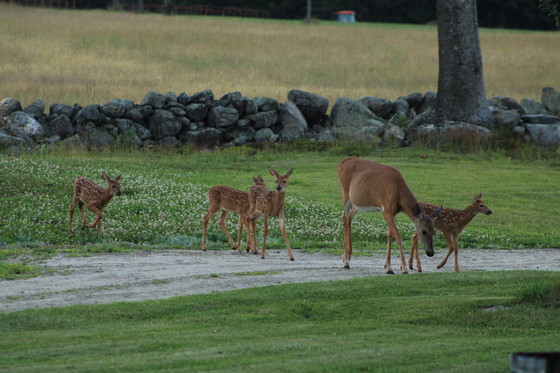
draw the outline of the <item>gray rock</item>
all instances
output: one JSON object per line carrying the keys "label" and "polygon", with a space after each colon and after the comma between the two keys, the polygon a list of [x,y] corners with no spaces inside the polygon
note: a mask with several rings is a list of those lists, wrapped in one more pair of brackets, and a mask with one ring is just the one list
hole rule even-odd
{"label": "gray rock", "polygon": [[22,107],[20,101],[14,98],[9,97],[7,98],[6,98],[0,102],[0,117],[6,117],[12,113],[14,112],[21,111]]}
{"label": "gray rock", "polygon": [[50,116],[62,115],[66,115],[67,117],[71,119],[73,118],[75,113],[81,109],[81,108],[69,105],[62,104],[58,104],[54,103],[56,104],[51,104],[49,108],[49,112]]}
{"label": "gray rock", "polygon": [[399,145],[404,145],[405,141],[405,133],[403,129],[395,125],[387,125],[383,133],[383,140],[390,143],[395,143]]}
{"label": "gray rock", "polygon": [[399,116],[406,118],[408,117],[410,109],[410,106],[408,102],[402,99],[398,99],[394,101],[392,105],[391,114]]}
{"label": "gray rock", "polygon": [[378,117],[369,109],[358,101],[346,98],[338,98],[331,110],[331,116],[337,127],[349,127],[357,129],[362,129],[365,125],[367,120],[372,119],[378,119]]}
{"label": "gray rock", "polygon": [[187,105],[186,110],[186,117],[193,122],[201,122],[205,120],[208,114],[208,109],[206,105],[199,103],[195,103]]}
{"label": "gray rock", "polygon": [[208,89],[205,90],[200,92],[198,92],[191,96],[190,101],[192,103],[200,103],[205,104],[206,102],[214,100],[214,94],[212,90]]}
{"label": "gray rock", "polygon": [[258,130],[257,130],[255,134],[255,141],[258,142],[275,142],[277,138],[277,134],[276,136],[273,131],[269,128],[262,128]]}
{"label": "gray rock", "polygon": [[409,108],[415,108],[419,107],[424,96],[420,93],[413,93],[406,96],[402,96],[397,99],[396,101],[402,100],[408,103]]}
{"label": "gray rock", "polygon": [[134,104],[132,100],[115,99],[110,102],[100,107],[100,112],[106,116],[112,118],[122,118],[128,110],[132,108]]}
{"label": "gray rock", "polygon": [[308,130],[308,125],[303,115],[296,104],[291,101],[286,101],[282,106],[279,112],[279,116],[278,120],[282,128],[280,133],[282,140],[288,142],[300,139],[305,138]]}
{"label": "gray rock", "polygon": [[196,148],[211,149],[221,146],[225,141],[225,131],[220,129],[212,128],[204,128],[194,131],[187,132],[181,140],[185,143]]}
{"label": "gray rock", "polygon": [[509,110],[498,109],[492,110],[492,114],[494,117],[496,126],[501,127],[512,129],[514,127],[520,124],[521,120],[521,114],[516,110]]}
{"label": "gray rock", "polygon": [[493,134],[492,131],[484,127],[468,123],[458,122],[447,122],[438,125],[430,124],[424,124],[409,129],[409,136],[411,140],[415,141],[419,140],[428,143],[452,142],[473,143],[477,143],[484,142],[490,139]]}
{"label": "gray rock", "polygon": [[144,141],[152,137],[152,136],[149,130],[145,127],[139,124],[135,123],[131,126],[130,130],[131,130],[136,133],[136,135],[141,139],[139,140]]}
{"label": "gray rock", "polygon": [[489,106],[494,106],[504,110],[516,110],[521,114],[525,114],[525,109],[518,103],[513,99],[509,97],[503,96],[495,96],[488,100]]}
{"label": "gray rock", "polygon": [[544,125],[546,124],[527,124],[526,127],[529,133],[531,141],[532,142],[539,145],[544,146],[556,147],[560,146],[560,124]]}
{"label": "gray rock", "polygon": [[99,105],[87,105],[80,110],[77,114],[75,120],[77,125],[83,126],[90,122],[96,126],[100,126],[104,124],[105,120],[105,116],[99,111],[100,107]]}
{"label": "gray rock", "polygon": [[180,121],[170,112],[165,110],[161,110],[157,109],[154,113],[148,120],[149,123],[148,128],[154,138],[158,140],[168,136],[176,136],[181,129],[182,125]]}
{"label": "gray rock", "polygon": [[5,128],[1,128],[3,129],[0,129],[0,149],[3,149],[8,148],[14,146],[25,145],[26,141],[24,139],[11,135]]}
{"label": "gray rock", "polygon": [[366,107],[372,112],[379,117],[388,119],[392,108],[392,103],[390,100],[378,98],[371,96],[366,96],[359,98],[359,102]]}
{"label": "gray rock", "polygon": [[236,109],[232,107],[228,107],[218,106],[211,110],[208,115],[208,119],[209,125],[213,127],[222,128],[229,127],[235,124],[239,118],[239,114]]}
{"label": "gray rock", "polygon": [[295,89],[288,92],[288,100],[294,103],[297,107],[305,119],[308,125],[311,126],[321,123],[326,115],[329,104],[329,100],[319,95]]}
{"label": "gray rock", "polygon": [[522,115],[521,118],[525,123],[536,124],[553,124],[560,123],[560,117],[552,115],[540,114],[537,114],[533,115]]}
{"label": "gray rock", "polygon": [[560,92],[556,91],[553,87],[546,87],[542,89],[542,93],[541,100],[543,104],[550,113],[554,115],[560,115]]}
{"label": "gray rock", "polygon": [[317,141],[321,142],[330,143],[337,141],[335,135],[329,130],[327,129],[320,132],[319,133],[317,137]]}
{"label": "gray rock", "polygon": [[240,146],[245,144],[254,140],[256,131],[250,127],[245,129],[237,128],[233,130],[229,130],[226,134],[226,139],[232,142],[232,144],[236,146]]}
{"label": "gray rock", "polygon": [[160,140],[161,145],[166,146],[176,146],[180,144],[179,140],[176,137],[172,136],[167,136]]}
{"label": "gray rock", "polygon": [[126,112],[124,117],[137,123],[142,123],[144,119],[144,118],[141,111],[139,107],[136,107],[132,108]]}
{"label": "gray rock", "polygon": [[525,98],[520,101],[520,105],[524,108],[525,113],[530,114],[548,114],[548,113],[544,105],[542,103],[529,99]]}
{"label": "gray rock", "polygon": [[256,103],[253,99],[248,99],[246,103],[244,116],[245,115],[248,115],[256,113],[258,111],[258,107]]}
{"label": "gray rock", "polygon": [[118,131],[119,134],[123,133],[129,130],[130,130],[134,123],[132,120],[126,119],[117,119],[114,121],[114,125],[117,127]]}
{"label": "gray rock", "polygon": [[63,139],[73,136],[75,132],[74,128],[69,117],[65,114],[61,114],[46,122],[43,126],[44,131],[43,136],[47,137],[58,136]]}
{"label": "gray rock", "polygon": [[264,112],[273,111],[278,111],[280,108],[280,103],[276,100],[272,98],[266,97],[254,97],[253,100],[257,107],[258,111]]}
{"label": "gray rock", "polygon": [[91,146],[101,148],[115,143],[115,139],[105,128],[101,127],[97,127],[86,130],[84,133],[83,138],[85,143]]}
{"label": "gray rock", "polygon": [[32,116],[37,119],[37,118],[42,116],[45,112],[45,103],[41,100],[40,99],[34,101],[22,110],[26,113]]}
{"label": "gray rock", "polygon": [[164,95],[160,93],[153,91],[149,91],[144,97],[141,103],[141,105],[148,105],[152,107],[154,109],[160,109],[164,108],[167,102],[167,96]]}
{"label": "gray rock", "polygon": [[277,111],[266,111],[264,112],[260,112],[244,117],[247,119],[251,120],[255,129],[269,128],[276,123],[278,119],[278,115]]}
{"label": "gray rock", "polygon": [[6,119],[6,123],[13,128],[18,128],[24,131],[28,135],[35,137],[39,137],[43,135],[43,127],[35,118],[28,114],[21,111],[17,111],[11,113]]}
{"label": "gray rock", "polygon": [[428,113],[433,111],[435,107],[437,99],[437,94],[434,92],[427,92],[422,98],[420,104],[416,109],[417,114]]}
{"label": "gray rock", "polygon": [[177,96],[177,101],[183,105],[186,106],[192,101],[189,100],[191,100],[190,96],[184,92]]}

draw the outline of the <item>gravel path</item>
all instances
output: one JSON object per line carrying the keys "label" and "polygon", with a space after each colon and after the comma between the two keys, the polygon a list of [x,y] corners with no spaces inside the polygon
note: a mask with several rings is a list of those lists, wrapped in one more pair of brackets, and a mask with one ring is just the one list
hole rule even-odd
{"label": "gravel path", "polygon": [[[261,260],[259,256],[231,251],[174,250],[170,251],[155,251],[120,254],[102,254],[85,257],[58,255],[39,264],[55,270],[54,274],[38,276],[34,278],[9,281],[0,280],[0,312],[9,312],[27,309],[72,305],[107,303],[118,301],[139,301],[151,299],[162,299],[177,296],[217,292],[261,286],[283,284],[347,279],[380,275],[384,275],[384,253],[377,253],[372,257],[353,257],[350,270],[342,269],[342,256],[317,253],[294,252],[295,262],[289,261],[286,250],[268,250],[266,260]],[[560,271],[560,249],[528,249],[524,250],[464,250],[460,252],[459,260],[462,271],[517,270],[545,270]],[[445,250],[438,250],[432,259],[422,255],[422,266],[425,273],[437,272],[436,266],[445,255]],[[453,257],[446,265],[440,272],[453,272]],[[398,269],[398,257],[393,257],[393,269]],[[254,275],[240,275],[247,272]]]}

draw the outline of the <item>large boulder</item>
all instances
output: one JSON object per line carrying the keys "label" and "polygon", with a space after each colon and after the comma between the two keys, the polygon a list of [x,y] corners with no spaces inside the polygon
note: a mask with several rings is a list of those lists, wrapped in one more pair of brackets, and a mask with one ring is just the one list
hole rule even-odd
{"label": "large boulder", "polygon": [[554,115],[560,115],[560,92],[556,91],[553,87],[546,87],[542,89],[542,93],[541,100],[543,104],[550,113]]}
{"label": "large boulder", "polygon": [[132,108],[134,104],[132,100],[115,99],[110,102],[100,107],[100,112],[106,116],[112,118],[122,118],[128,110]]}
{"label": "large boulder", "polygon": [[196,93],[190,97],[190,102],[193,103],[206,103],[206,102],[214,100],[214,94],[212,90],[208,89]]}
{"label": "large boulder", "polygon": [[529,133],[532,142],[539,145],[544,146],[556,147],[560,146],[560,124],[554,124],[550,125],[542,124],[529,124],[525,126]]}
{"label": "large boulder", "polygon": [[6,117],[12,113],[14,112],[21,111],[22,107],[20,101],[14,98],[9,97],[7,98],[6,98],[0,102],[0,117]]}
{"label": "large boulder", "polygon": [[37,119],[43,115],[45,111],[45,103],[41,100],[40,99],[34,101],[23,109],[22,111],[32,116],[36,119]]}
{"label": "large boulder", "polygon": [[279,113],[279,122],[281,125],[282,129],[280,134],[283,141],[288,142],[306,137],[306,134],[308,130],[308,125],[303,115],[296,104],[291,101],[287,101],[282,106]]}
{"label": "large boulder", "polygon": [[115,138],[103,127],[95,127],[88,129],[82,134],[84,142],[89,145],[95,147],[101,148],[106,146],[111,145],[115,142]]}
{"label": "large boulder", "polygon": [[186,106],[186,116],[190,121],[195,122],[201,122],[205,120],[207,116],[208,112],[208,107],[205,105],[201,103],[193,103]]}
{"label": "large boulder", "polygon": [[529,115],[536,114],[548,114],[548,112],[543,104],[534,100],[533,100],[525,98],[520,101],[520,104],[524,110],[525,113]]}
{"label": "large boulder", "polygon": [[347,98],[338,98],[336,101],[331,110],[331,117],[337,127],[348,127],[358,129],[363,128],[369,119],[378,119],[378,117],[369,109],[360,102]]}
{"label": "large boulder", "polygon": [[94,104],[92,105],[88,105],[82,108],[77,114],[75,120],[77,125],[84,126],[89,123],[93,123],[95,126],[99,126],[103,125],[105,121],[105,117],[100,111],[100,105]]}
{"label": "large boulder", "polygon": [[164,95],[155,91],[149,91],[144,97],[141,103],[141,105],[148,105],[152,107],[154,109],[160,109],[164,108],[167,102],[167,96]]}
{"label": "large boulder", "polygon": [[43,128],[41,124],[32,116],[26,113],[21,111],[13,112],[6,118],[6,123],[13,128],[17,128],[23,130],[27,135],[35,137],[41,137],[43,134]]}
{"label": "large boulder", "polygon": [[50,105],[49,110],[49,116],[65,115],[69,118],[72,119],[77,112],[81,109],[80,107],[76,105],[72,106],[73,105],[59,104],[55,103]]}
{"label": "large boulder", "polygon": [[379,98],[371,96],[366,96],[359,98],[359,102],[366,107],[372,112],[379,117],[388,119],[393,106],[391,101],[386,99]]}
{"label": "large boulder", "polygon": [[48,121],[43,125],[44,133],[44,137],[58,136],[62,139],[73,136],[75,131],[70,119],[67,115],[62,114],[54,117]]}
{"label": "large boulder", "polygon": [[326,115],[328,109],[329,103],[328,99],[318,95],[311,93],[295,89],[288,92],[288,100],[295,104],[305,119],[308,125],[311,126],[322,123],[323,119]]}
{"label": "large boulder", "polygon": [[278,115],[277,111],[263,111],[265,112],[260,112],[246,116],[245,118],[250,120],[252,122],[255,129],[268,128],[275,124],[278,119]]}
{"label": "large boulder", "polygon": [[255,141],[258,142],[276,142],[278,139],[278,135],[277,135],[269,128],[262,128],[258,130],[257,130],[255,134]]}
{"label": "large boulder", "polygon": [[223,128],[233,126],[237,122],[239,118],[239,114],[237,110],[232,107],[227,107],[219,106],[212,109],[208,115],[208,122],[211,127]]}
{"label": "large boulder", "polygon": [[276,100],[272,98],[266,97],[254,97],[253,100],[257,107],[258,111],[264,112],[271,111],[278,111],[280,108],[280,103]]}
{"label": "large boulder", "polygon": [[180,132],[182,125],[181,121],[177,118],[170,112],[165,110],[155,110],[154,114],[150,117],[148,121],[149,123],[148,127],[153,137],[158,140],[168,136],[176,136]]}
{"label": "large boulder", "polygon": [[181,138],[182,142],[186,144],[197,148],[208,149],[212,149],[221,146],[225,141],[225,131],[221,129],[213,128],[203,128],[198,130],[186,132]]}

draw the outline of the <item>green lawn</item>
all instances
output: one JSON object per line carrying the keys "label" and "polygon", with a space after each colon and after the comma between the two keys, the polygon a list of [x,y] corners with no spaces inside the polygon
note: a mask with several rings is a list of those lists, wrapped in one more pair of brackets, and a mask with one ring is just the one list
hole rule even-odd
{"label": "green lawn", "polygon": [[[0,372],[90,372],[94,371],[129,372],[175,371],[268,372],[296,371],[301,372],[503,372],[508,370],[510,353],[518,352],[559,351],[558,331],[560,326],[560,273],[527,271],[523,272],[474,272],[403,276],[375,277],[348,281],[286,285],[144,302],[91,306],[78,306],[0,314]],[[535,285],[554,284],[555,295],[539,303],[533,302]]]}

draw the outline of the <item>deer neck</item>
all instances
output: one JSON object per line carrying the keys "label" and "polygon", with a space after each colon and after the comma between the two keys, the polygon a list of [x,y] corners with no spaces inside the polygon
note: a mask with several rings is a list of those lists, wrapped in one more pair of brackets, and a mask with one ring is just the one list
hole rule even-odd
{"label": "deer neck", "polygon": [[460,217],[458,220],[463,227],[467,225],[477,214],[478,212],[476,211],[474,206],[470,205],[469,206],[462,210],[460,210]]}
{"label": "deer neck", "polygon": [[104,207],[109,203],[113,196],[110,192],[110,191],[109,187],[102,192],[100,200],[100,204]]}
{"label": "deer neck", "polygon": [[286,193],[284,190],[283,192],[277,191],[273,191],[271,197],[271,212],[270,216],[277,216],[282,208],[283,208],[284,200]]}

